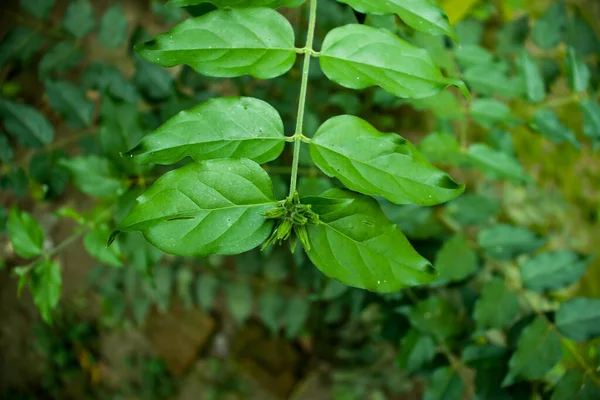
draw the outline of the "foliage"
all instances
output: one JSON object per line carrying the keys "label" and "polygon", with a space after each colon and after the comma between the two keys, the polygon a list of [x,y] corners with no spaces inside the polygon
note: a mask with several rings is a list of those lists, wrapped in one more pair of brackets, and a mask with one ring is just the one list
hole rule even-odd
{"label": "foliage", "polygon": [[[600,142],[599,67],[600,42],[579,6],[558,0],[545,10],[526,7],[519,2],[494,2],[460,8],[455,1],[435,1],[285,0],[171,0],[168,7],[153,1],[152,6],[169,30],[152,38],[142,26],[133,26],[119,3],[101,11],[90,0],[72,0],[47,35],[39,30],[53,24],[54,1],[22,1],[23,24],[13,27],[0,42],[0,185],[7,207],[0,207],[0,230],[11,243],[10,252],[0,256],[18,279],[19,291],[27,287],[44,320],[52,325],[64,278],[59,252],[78,239],[98,264],[91,270],[88,284],[102,299],[102,324],[109,327],[143,326],[152,309],[167,313],[175,302],[228,317],[240,326],[257,319],[274,335],[293,340],[312,337],[316,357],[332,363],[335,392],[340,399],[377,398],[407,391],[418,382],[425,382],[424,399],[499,398],[596,398],[600,391],[597,338],[600,334],[599,293],[582,291],[582,276],[598,277],[592,249],[569,237],[565,218],[543,208],[551,196],[539,170],[549,165],[531,150],[540,166],[532,167],[528,149],[549,148],[561,157],[549,163],[571,167],[570,160],[595,160]],[[27,210],[28,198],[54,211],[51,218],[76,224],[72,236],[55,244],[39,210]],[[86,56],[94,45],[127,59],[133,69],[127,76],[120,64]],[[544,201],[510,205],[510,194],[542,192]],[[66,195],[94,198],[95,206],[85,210],[64,202]],[[27,92],[29,79],[36,79],[45,94]],[[581,206],[585,216],[598,211],[597,200]],[[304,47],[295,46],[305,34]]]}

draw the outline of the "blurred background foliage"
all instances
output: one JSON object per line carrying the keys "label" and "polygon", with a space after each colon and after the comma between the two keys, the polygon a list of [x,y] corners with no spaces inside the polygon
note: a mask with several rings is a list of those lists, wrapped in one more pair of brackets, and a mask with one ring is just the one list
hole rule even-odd
{"label": "blurred background foliage", "polygon": [[[0,398],[5,399],[421,399],[600,399],[599,340],[587,340],[600,335],[600,260],[594,257],[600,235],[600,164],[597,151],[600,144],[600,3],[594,0],[440,0],[461,42],[417,33],[392,16],[361,15],[332,0],[319,0],[316,47],[332,27],[357,22],[388,28],[407,40],[426,48],[446,74],[464,78],[474,96],[470,104],[452,89],[423,100],[397,100],[376,87],[355,93],[328,81],[316,65],[311,71],[306,129],[309,137],[326,118],[344,113],[365,117],[380,130],[397,133],[413,141],[426,156],[467,185],[467,193],[452,202],[432,208],[399,206],[380,200],[386,215],[401,227],[418,251],[433,261],[441,277],[430,285],[384,296],[347,287],[322,276],[302,252],[276,247],[232,257],[187,258],[165,255],[136,234],[122,235],[110,249],[104,246],[112,226],[125,215],[137,197],[166,167],[140,166],[120,157],[144,135],[178,112],[214,96],[248,95],[268,101],[282,114],[288,132],[293,131],[300,76],[299,64],[289,74],[266,82],[247,78],[220,80],[202,77],[185,67],[166,70],[142,61],[131,47],[189,17],[209,12],[208,4],[181,9],[165,7],[159,0],[4,0],[0,20]],[[303,195],[316,194],[339,184],[320,174],[305,153],[298,188]],[[286,196],[291,154],[265,167],[274,177],[278,199]],[[304,8],[280,10],[304,37],[307,16]]]}

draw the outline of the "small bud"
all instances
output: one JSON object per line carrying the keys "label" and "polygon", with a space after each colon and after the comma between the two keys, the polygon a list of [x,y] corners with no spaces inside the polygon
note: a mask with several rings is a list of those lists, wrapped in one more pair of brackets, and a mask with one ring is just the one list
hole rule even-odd
{"label": "small bud", "polygon": [[286,218],[282,221],[281,221],[279,226],[277,228],[277,238],[280,242],[288,239],[291,233],[292,228],[292,224],[293,225],[291,220]]}
{"label": "small bud", "polygon": [[305,226],[303,225],[299,226],[297,225],[295,226],[294,227],[294,231],[296,235],[299,239],[303,246],[307,251],[311,249],[310,245],[307,230]]}
{"label": "small bud", "polygon": [[297,212],[293,214],[292,219],[294,224],[299,225],[304,225],[307,223],[308,219],[303,215]]}
{"label": "small bud", "polygon": [[284,208],[280,206],[273,208],[262,213],[260,214],[262,215],[269,219],[274,219],[279,218],[285,215],[285,213],[286,213]]}

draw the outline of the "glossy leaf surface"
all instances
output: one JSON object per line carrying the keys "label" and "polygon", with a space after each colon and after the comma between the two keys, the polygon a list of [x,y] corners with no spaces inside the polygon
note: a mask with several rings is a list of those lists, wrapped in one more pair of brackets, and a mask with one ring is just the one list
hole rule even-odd
{"label": "glossy leaf surface", "polygon": [[357,11],[368,14],[396,14],[408,25],[414,29],[432,35],[439,35],[444,34],[456,39],[456,35],[443,10],[434,3],[428,0],[383,0],[379,1],[365,0],[338,0],[339,2],[348,4]]}
{"label": "glossy leaf surface", "polygon": [[220,158],[247,158],[260,163],[268,162],[278,157],[284,149],[285,142],[283,122],[277,111],[267,103],[257,99],[247,97],[213,98],[189,110],[180,112],[156,130],[143,138],[137,146],[125,155],[133,156],[136,161],[144,163],[173,164],[188,156],[197,161]]}
{"label": "glossy leaf surface", "polygon": [[396,134],[381,133],[367,122],[357,117],[347,115],[331,118],[320,127],[310,143],[310,153],[317,166],[328,175],[340,179],[348,188],[365,194],[382,196],[397,204],[407,204],[432,205],[442,203],[459,196],[464,191],[464,185],[457,184],[444,172],[432,166],[416,149],[412,144]]}
{"label": "glossy leaf surface", "polygon": [[457,86],[466,98],[470,97],[468,91],[462,81],[444,77],[431,58],[427,50],[416,47],[400,38],[390,31],[357,24],[349,24],[330,31],[325,38],[320,55],[320,64],[323,71],[329,79],[343,86],[354,89],[362,89],[378,85],[388,92],[402,98],[422,98],[432,96],[450,85]]}
{"label": "glossy leaf surface", "polygon": [[273,223],[259,214],[275,206],[271,179],[258,164],[246,159],[236,160],[224,159],[194,163],[167,173],[159,179],[139,198],[131,211],[120,224],[114,235],[119,232],[141,231],[149,242],[167,253],[190,256],[214,254],[236,254],[252,249],[264,241],[270,233]]}
{"label": "glossy leaf surface", "polygon": [[393,292],[405,287],[428,283],[436,277],[436,273],[430,263],[415,251],[396,225],[388,221],[375,200],[366,196],[340,189],[332,189],[317,197],[306,197],[301,202],[312,205],[312,210],[319,215],[321,223],[316,225],[308,224],[308,235],[311,247],[307,254],[313,263],[326,275],[347,285],[379,292]]}
{"label": "glossy leaf surface", "polygon": [[153,39],[135,47],[139,54],[148,61],[164,67],[171,67],[183,64],[188,65],[201,74],[217,77],[235,77],[247,74],[260,79],[269,79],[283,74],[291,68],[296,58],[294,46],[294,33],[291,25],[282,15],[273,10],[265,8],[251,8],[247,9],[231,9],[215,10],[200,17],[188,19],[168,32],[158,35]]}

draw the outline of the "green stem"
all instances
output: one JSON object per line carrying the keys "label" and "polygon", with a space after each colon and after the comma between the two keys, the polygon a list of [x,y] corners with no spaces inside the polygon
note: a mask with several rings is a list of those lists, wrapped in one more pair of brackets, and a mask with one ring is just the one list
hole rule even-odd
{"label": "green stem", "polygon": [[310,7],[309,24],[305,48],[308,49],[304,55],[304,59],[298,109],[296,127],[294,135],[294,145],[292,166],[289,196],[291,199],[296,191],[296,189],[299,161],[301,142],[303,138],[303,124],[307,91],[310,66],[310,62],[312,55],[312,50],[316,20],[317,0],[310,0]]}

